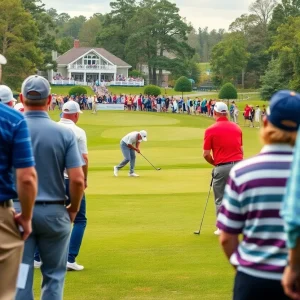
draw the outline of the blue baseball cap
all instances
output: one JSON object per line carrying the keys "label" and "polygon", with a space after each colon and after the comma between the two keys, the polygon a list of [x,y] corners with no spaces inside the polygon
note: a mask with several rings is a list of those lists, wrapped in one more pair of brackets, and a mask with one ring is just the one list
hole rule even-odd
{"label": "blue baseball cap", "polygon": [[31,76],[30,76],[26,79],[25,80],[22,85],[22,94],[26,99],[33,100],[40,100],[48,98],[50,94],[51,88],[49,82],[43,77],[37,75],[33,75]]}
{"label": "blue baseball cap", "polygon": [[276,127],[283,130],[292,132],[293,131],[297,131],[299,127],[300,123],[300,94],[289,90],[283,90],[278,92],[273,95],[270,101],[270,105],[267,110],[267,119]]}

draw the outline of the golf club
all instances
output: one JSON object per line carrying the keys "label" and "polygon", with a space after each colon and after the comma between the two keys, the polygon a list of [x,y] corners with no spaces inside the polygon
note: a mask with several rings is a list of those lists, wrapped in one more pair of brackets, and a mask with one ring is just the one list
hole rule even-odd
{"label": "golf club", "polygon": [[159,171],[162,169],[160,168],[156,168],[145,156],[141,153],[139,154],[152,166],[155,170]]}
{"label": "golf club", "polygon": [[203,214],[201,221],[199,230],[198,231],[194,231],[194,234],[200,235],[201,231],[204,218],[207,206],[209,199],[212,186],[213,182],[213,177],[212,177],[210,185],[209,191],[206,202]]}

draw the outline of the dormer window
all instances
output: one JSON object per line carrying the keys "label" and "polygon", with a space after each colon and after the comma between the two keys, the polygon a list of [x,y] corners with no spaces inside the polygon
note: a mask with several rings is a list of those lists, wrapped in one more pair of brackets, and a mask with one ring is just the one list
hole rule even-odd
{"label": "dormer window", "polygon": [[97,56],[93,54],[90,54],[84,57],[84,65],[98,65],[99,63],[99,57],[97,57]]}

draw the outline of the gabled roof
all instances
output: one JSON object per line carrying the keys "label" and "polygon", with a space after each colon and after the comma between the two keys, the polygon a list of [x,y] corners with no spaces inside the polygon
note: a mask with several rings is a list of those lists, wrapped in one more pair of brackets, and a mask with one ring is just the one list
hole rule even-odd
{"label": "gabled roof", "polygon": [[89,51],[93,50],[101,56],[102,56],[115,65],[121,67],[131,67],[131,66],[119,58],[114,55],[103,48],[84,47],[80,47],[78,48],[73,48],[68,51],[62,55],[58,57],[56,61],[58,65],[63,64],[61,65],[66,65],[71,63],[82,56],[89,52]]}

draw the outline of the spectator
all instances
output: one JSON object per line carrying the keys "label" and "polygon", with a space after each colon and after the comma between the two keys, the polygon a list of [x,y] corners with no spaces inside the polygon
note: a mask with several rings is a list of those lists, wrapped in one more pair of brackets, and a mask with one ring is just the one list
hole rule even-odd
{"label": "spectator", "polygon": [[[50,86],[48,81],[42,77],[34,75],[27,78],[23,83],[20,97],[25,109],[25,115],[31,136],[38,177],[38,193],[36,199],[32,222],[33,230],[25,244],[23,259],[23,263],[30,266],[25,288],[17,290],[16,300],[33,300],[33,278],[34,252],[38,244],[42,263],[41,271],[43,278],[42,299],[63,299],[63,289],[66,270],[71,222],[73,222],[78,211],[84,188],[84,178],[82,168],[83,163],[73,133],[52,121],[47,114],[48,108],[51,103]],[[71,203],[66,209],[64,205],[67,199],[65,192],[64,175],[64,169],[67,169],[70,182],[70,195]],[[16,200],[15,205],[16,210],[20,211],[20,203]]]}
{"label": "spectator", "polygon": [[[280,91],[273,96],[270,103],[270,112],[264,120],[261,136],[264,146],[260,154],[238,164],[232,168],[227,185],[222,206],[219,213],[217,226],[221,229],[220,241],[227,257],[237,271],[234,286],[234,299],[248,299],[263,300],[268,299],[277,300],[290,299],[284,295],[283,289],[280,283],[287,260],[286,236],[284,232],[284,223],[279,214],[286,191],[286,183],[290,175],[290,167],[293,160],[293,150],[300,122],[299,116],[300,112],[300,96],[290,91]],[[238,241],[241,233],[242,240]],[[295,210],[291,213],[295,216]]]}
{"label": "spectator", "polygon": [[[11,102],[12,96],[11,90],[7,87],[0,86],[0,138],[1,142],[0,147],[0,220],[0,259],[1,263],[0,272],[0,299],[14,299],[16,289],[17,277],[22,256],[24,244],[23,240],[26,240],[32,231],[31,223],[33,207],[37,191],[37,178],[34,166],[35,165],[30,138],[27,125],[22,115],[5,104]],[[15,214],[12,199],[18,198],[20,205],[19,214]],[[16,186],[13,178],[13,169],[15,170]],[[19,232],[22,228],[23,233]]]}

